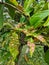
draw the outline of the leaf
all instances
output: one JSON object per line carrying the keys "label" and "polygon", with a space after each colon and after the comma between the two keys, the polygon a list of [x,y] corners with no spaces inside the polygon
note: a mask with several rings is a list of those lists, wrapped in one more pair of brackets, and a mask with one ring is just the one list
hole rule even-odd
{"label": "leaf", "polygon": [[[9,11],[8,12],[12,18],[13,19],[14,19],[15,13],[15,9],[12,7],[8,5],[4,5],[8,8]],[[8,3],[12,5],[9,1],[10,0],[5,0],[6,3]]]}
{"label": "leaf", "polygon": [[15,65],[15,63],[11,58],[7,63],[7,65]]}
{"label": "leaf", "polygon": [[41,35],[34,32],[32,33],[30,32],[29,34],[28,32],[26,36],[32,36],[41,42],[45,45],[48,45],[49,47],[49,45],[44,37],[44,36]]}
{"label": "leaf", "polygon": [[18,2],[15,0],[9,0],[10,2],[16,6],[18,5]]}
{"label": "leaf", "polygon": [[19,45],[18,36],[15,32],[13,33],[12,34],[9,45],[9,50],[14,60],[15,60],[19,53]]}
{"label": "leaf", "polygon": [[45,60],[48,64],[49,65],[49,48],[45,54]]}
{"label": "leaf", "polygon": [[3,16],[3,7],[5,6],[0,4],[0,30],[2,28],[4,19]]}
{"label": "leaf", "polygon": [[34,0],[26,0],[24,4],[24,9],[26,13],[27,14],[28,14],[33,10],[32,5]]}
{"label": "leaf", "polygon": [[49,45],[44,37],[45,36],[43,36],[39,34],[35,34],[37,33],[33,34],[33,36],[43,43],[44,45],[48,45],[49,47]]}
{"label": "leaf", "polygon": [[37,34],[33,34],[34,36],[35,37],[39,40],[43,42],[47,42],[46,41],[42,35]]}
{"label": "leaf", "polygon": [[25,17],[22,15],[21,19],[20,17],[20,22],[24,22],[25,21]]}
{"label": "leaf", "polygon": [[44,26],[49,26],[49,16],[44,24]]}
{"label": "leaf", "polygon": [[[8,9],[9,10],[9,13],[12,18],[12,19],[15,19],[15,16],[16,16],[16,9],[23,12],[23,7],[21,5],[17,5],[16,3],[14,3],[15,1],[17,2],[16,0],[13,0],[13,1],[12,0],[8,0],[8,1],[6,0],[7,3],[9,3],[10,5],[5,5]],[[12,5],[11,7],[10,5]],[[14,2],[13,1],[14,1]],[[13,6],[13,7],[12,7]]]}
{"label": "leaf", "polygon": [[[9,49],[12,56],[14,60],[15,60],[15,59],[19,53],[18,49],[16,48],[18,47],[13,44],[11,44],[10,46],[9,44]],[[13,45],[13,46],[12,47],[12,45]]]}
{"label": "leaf", "polygon": [[31,16],[30,20],[30,24],[33,25],[34,29],[35,28],[39,27],[43,19],[45,19],[49,14],[49,10],[46,10],[36,13],[32,16]]}
{"label": "leaf", "polygon": [[26,0],[24,4],[24,8],[26,9],[30,6],[33,1],[34,0]]}
{"label": "leaf", "polygon": [[[27,44],[26,46],[25,44],[22,48],[22,49],[18,63],[18,65],[49,65],[45,62],[44,57],[44,53],[43,46],[37,45],[34,52],[32,58],[29,54],[29,51],[27,54],[26,51],[28,48]],[[25,56],[27,57],[24,57]]]}
{"label": "leaf", "polygon": [[12,4],[16,6],[16,8],[22,11],[23,11],[23,7],[19,4],[18,3],[16,0],[9,0],[11,3]]}
{"label": "leaf", "polygon": [[35,45],[36,44],[29,42],[27,44],[29,47],[29,52],[31,57],[32,57],[35,50]]}

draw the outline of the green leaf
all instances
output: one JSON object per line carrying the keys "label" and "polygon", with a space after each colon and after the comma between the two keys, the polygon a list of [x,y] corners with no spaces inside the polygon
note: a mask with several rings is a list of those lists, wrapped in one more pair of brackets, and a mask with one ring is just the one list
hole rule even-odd
{"label": "green leaf", "polygon": [[4,19],[3,16],[3,7],[5,6],[0,4],[0,30],[2,28]]}
{"label": "green leaf", "polygon": [[48,18],[44,24],[44,26],[49,26],[49,16]]}
{"label": "green leaf", "polygon": [[34,0],[26,0],[24,4],[24,8],[27,9]]}
{"label": "green leaf", "polygon": [[33,10],[32,5],[34,0],[26,0],[24,4],[24,9],[26,13],[27,14],[28,14]]}
{"label": "green leaf", "polygon": [[[10,16],[13,18],[11,19],[14,19],[15,13],[15,9],[12,7],[8,5],[5,6],[8,8]],[[6,3],[8,3],[12,5],[9,0],[5,0]]]}
{"label": "green leaf", "polygon": [[[22,48],[22,49],[18,63],[18,65],[49,65],[45,62],[44,57],[44,53],[43,46],[37,45],[34,52],[32,58],[30,55],[28,50],[29,50],[27,45],[24,45]],[[26,54],[26,52],[27,52],[27,53]],[[26,57],[25,58],[25,56],[26,56]],[[26,59],[27,59],[27,60],[26,61]]]}
{"label": "green leaf", "polygon": [[32,16],[31,16],[30,20],[30,24],[33,25],[34,29],[35,28],[39,27],[43,19],[45,19],[49,14],[49,10],[46,10],[36,13]]}
{"label": "green leaf", "polygon": [[48,64],[49,65],[49,50],[47,50],[47,52],[45,54],[45,60]]}
{"label": "green leaf", "polygon": [[20,17],[20,22],[24,22],[25,21],[25,17],[22,15],[21,19]]}

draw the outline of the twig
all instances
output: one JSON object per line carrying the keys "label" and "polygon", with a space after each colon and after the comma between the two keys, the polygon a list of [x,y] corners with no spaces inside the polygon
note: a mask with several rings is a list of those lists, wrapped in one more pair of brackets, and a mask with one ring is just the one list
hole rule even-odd
{"label": "twig", "polygon": [[16,7],[11,4],[4,2],[0,2],[0,4],[4,4],[5,6],[9,6],[20,12],[20,13],[26,17],[28,16],[23,12],[17,7]]}

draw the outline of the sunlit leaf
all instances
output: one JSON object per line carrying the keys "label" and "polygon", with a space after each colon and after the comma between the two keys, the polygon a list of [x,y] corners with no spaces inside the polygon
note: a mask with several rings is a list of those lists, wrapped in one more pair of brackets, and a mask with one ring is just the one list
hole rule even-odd
{"label": "sunlit leaf", "polygon": [[9,45],[9,49],[12,56],[14,60],[16,60],[14,59],[18,56],[19,52],[19,45],[18,36],[15,32],[13,33],[12,34],[11,39]]}
{"label": "sunlit leaf", "polygon": [[44,26],[49,26],[49,16],[44,24]]}
{"label": "sunlit leaf", "polygon": [[44,10],[46,11],[43,11],[36,13],[32,16],[31,16],[30,20],[30,24],[35,28],[39,27],[43,19],[45,19],[49,14],[49,10]]}
{"label": "sunlit leaf", "polygon": [[8,61],[7,64],[8,65],[15,65],[15,63],[12,59]]}
{"label": "sunlit leaf", "polygon": [[24,4],[24,9],[27,15],[28,14],[33,10],[32,6],[33,8],[32,4],[33,6],[33,1],[35,0],[26,0]]}
{"label": "sunlit leaf", "polygon": [[18,5],[18,2],[15,0],[9,0],[10,2],[16,6]]}

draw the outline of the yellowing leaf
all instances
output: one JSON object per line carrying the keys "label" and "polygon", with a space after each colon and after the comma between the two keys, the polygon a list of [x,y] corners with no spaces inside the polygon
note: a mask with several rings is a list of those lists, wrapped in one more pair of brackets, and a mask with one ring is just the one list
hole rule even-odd
{"label": "yellowing leaf", "polygon": [[17,46],[14,46],[14,43],[13,45],[9,45],[9,49],[11,54],[12,55],[14,60],[16,60],[14,59],[18,56],[19,52],[19,49],[18,51]]}
{"label": "yellowing leaf", "polygon": [[22,11],[23,11],[23,7],[21,5],[20,6],[16,0],[9,0],[12,4],[16,6],[16,8],[17,8]]}
{"label": "yellowing leaf", "polygon": [[9,50],[14,60],[16,60],[14,59],[18,56],[19,52],[19,43],[18,36],[15,32],[13,33],[12,34],[12,35],[10,39],[9,46]]}
{"label": "yellowing leaf", "polygon": [[32,58],[33,53],[35,49],[35,44],[30,42],[29,40],[27,43],[27,44],[29,48],[30,55]]}
{"label": "yellowing leaf", "polygon": [[18,5],[18,2],[15,0],[9,0],[10,2],[16,6]]}
{"label": "yellowing leaf", "polygon": [[28,36],[32,36],[44,44],[44,45],[48,45],[49,47],[49,45],[44,37],[44,36],[41,35],[34,32],[32,34],[31,32],[26,35]]}
{"label": "yellowing leaf", "polygon": [[11,58],[7,63],[7,65],[15,65],[15,63]]}

